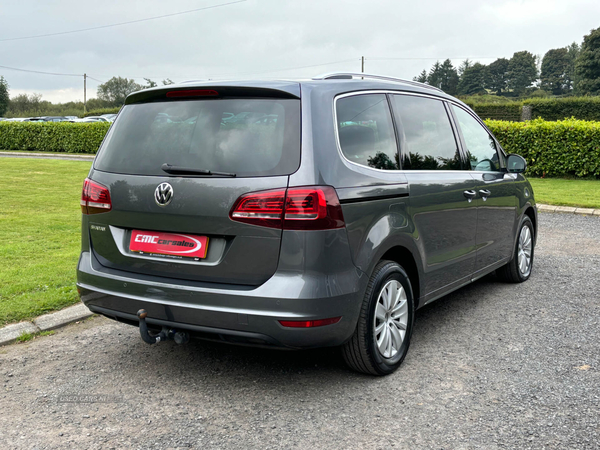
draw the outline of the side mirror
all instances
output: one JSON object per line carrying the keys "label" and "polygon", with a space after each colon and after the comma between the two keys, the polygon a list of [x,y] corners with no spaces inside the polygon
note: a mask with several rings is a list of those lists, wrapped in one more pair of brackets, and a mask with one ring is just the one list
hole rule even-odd
{"label": "side mirror", "polygon": [[526,160],[521,156],[517,154],[509,154],[507,160],[507,171],[510,173],[524,173],[526,169],[527,165]]}

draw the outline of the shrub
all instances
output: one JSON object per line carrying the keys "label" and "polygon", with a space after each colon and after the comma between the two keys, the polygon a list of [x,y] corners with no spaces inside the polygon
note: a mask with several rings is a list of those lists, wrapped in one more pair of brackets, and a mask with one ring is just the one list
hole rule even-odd
{"label": "shrub", "polygon": [[111,124],[104,122],[82,123],[58,122],[0,122],[0,150],[26,150],[52,152],[87,153],[95,154]]}
{"label": "shrub", "polygon": [[498,101],[492,100],[494,96],[486,95],[479,99],[473,95],[462,99],[468,105],[483,119],[521,121],[521,110],[524,105],[531,106],[533,119],[540,118],[549,121],[561,120],[572,117],[582,120],[600,121],[600,97],[535,98],[531,98],[521,101],[508,101],[503,97],[498,97]]}
{"label": "shrub", "polygon": [[550,121],[561,120],[572,117],[583,120],[589,120],[600,121],[600,97],[569,97],[565,98],[542,98],[525,100],[523,104],[532,106],[532,118],[540,118]]}
{"label": "shrub", "polygon": [[580,177],[587,176],[600,176],[600,122],[590,122],[572,118],[566,120],[551,122],[538,119],[526,122],[514,122],[487,120],[486,124],[494,134],[507,152],[521,154],[528,162],[528,174],[556,176],[573,175]]}
{"label": "shrub", "polygon": [[521,121],[521,114],[522,102],[509,102],[511,103],[497,104],[468,104],[477,114],[483,120],[487,119],[513,121]]}

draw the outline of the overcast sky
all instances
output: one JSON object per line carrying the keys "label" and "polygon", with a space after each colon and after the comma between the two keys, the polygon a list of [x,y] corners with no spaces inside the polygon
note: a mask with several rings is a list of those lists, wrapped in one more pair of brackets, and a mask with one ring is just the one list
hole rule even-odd
{"label": "overcast sky", "polygon": [[[0,0],[0,66],[59,73],[86,74],[103,82],[114,76],[133,78],[140,84],[145,76],[158,82],[167,77],[177,82],[191,79],[250,78],[287,78],[308,77],[331,71],[360,71],[360,56],[366,56],[365,71],[410,79],[439,59],[451,58],[456,66],[466,57],[487,64],[499,57],[511,57],[514,52],[524,50],[540,55],[551,49],[582,41],[583,35],[600,26],[600,1],[596,0],[456,0],[452,1],[432,0],[406,1],[392,0],[250,0],[195,12],[114,27],[41,38],[10,40],[16,38],[108,25],[234,2],[230,0],[106,0],[96,2],[76,0],[37,1],[33,0]],[[0,72],[9,82],[11,97],[20,93],[40,93],[45,100],[60,102],[83,99],[83,77],[55,76],[21,72],[0,68]],[[96,97],[97,81],[88,80],[88,97]]]}

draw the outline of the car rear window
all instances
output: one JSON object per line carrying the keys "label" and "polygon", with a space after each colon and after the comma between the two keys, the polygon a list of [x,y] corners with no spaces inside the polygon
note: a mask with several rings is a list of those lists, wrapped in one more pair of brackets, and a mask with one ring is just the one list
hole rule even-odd
{"label": "car rear window", "polygon": [[234,173],[238,176],[266,176],[287,175],[298,169],[300,158],[300,100],[289,99],[204,99],[131,104],[124,107],[107,136],[94,163],[94,169],[108,172],[138,175],[168,175],[160,169],[164,163],[189,168]]}

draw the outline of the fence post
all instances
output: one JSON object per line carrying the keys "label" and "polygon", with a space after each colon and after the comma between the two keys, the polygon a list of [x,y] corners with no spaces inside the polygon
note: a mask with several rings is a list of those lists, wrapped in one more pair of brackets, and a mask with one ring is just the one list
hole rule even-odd
{"label": "fence post", "polygon": [[521,121],[527,121],[532,119],[532,106],[530,105],[523,105],[521,111]]}

